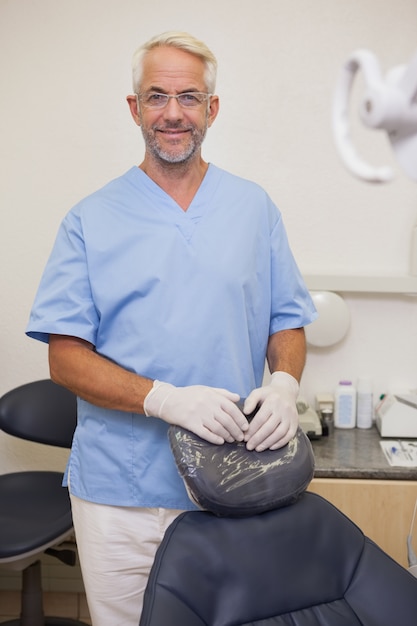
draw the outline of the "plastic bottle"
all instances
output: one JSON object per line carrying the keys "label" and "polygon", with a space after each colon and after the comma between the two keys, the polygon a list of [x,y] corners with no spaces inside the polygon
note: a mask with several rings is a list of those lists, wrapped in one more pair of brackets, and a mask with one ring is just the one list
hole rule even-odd
{"label": "plastic bottle", "polygon": [[357,404],[356,423],[358,428],[368,429],[372,427],[373,419],[373,397],[372,382],[368,379],[362,378],[357,380]]}
{"label": "plastic bottle", "polygon": [[335,393],[335,407],[334,424],[336,428],[354,428],[356,423],[356,391],[351,381],[342,380],[337,387]]}

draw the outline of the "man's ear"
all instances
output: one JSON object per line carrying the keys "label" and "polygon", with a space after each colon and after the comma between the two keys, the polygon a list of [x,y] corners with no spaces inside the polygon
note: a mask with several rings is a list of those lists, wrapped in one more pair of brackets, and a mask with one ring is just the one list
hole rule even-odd
{"label": "man's ear", "polygon": [[136,95],[128,95],[126,98],[131,114],[132,117],[135,122],[139,127],[141,124],[140,112],[138,108],[138,104]]}
{"label": "man's ear", "polygon": [[219,111],[219,97],[215,95],[211,96],[210,101],[208,113],[208,127],[210,127],[216,118]]}

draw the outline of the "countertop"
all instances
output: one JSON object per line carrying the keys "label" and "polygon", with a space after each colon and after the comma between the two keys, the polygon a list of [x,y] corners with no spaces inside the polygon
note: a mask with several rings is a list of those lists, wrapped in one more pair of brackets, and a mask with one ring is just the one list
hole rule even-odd
{"label": "countertop", "polygon": [[314,478],[345,478],[391,480],[417,480],[417,468],[392,467],[388,462],[379,443],[381,439],[375,426],[370,429],[334,429],[332,433],[311,442],[314,452],[316,464]]}

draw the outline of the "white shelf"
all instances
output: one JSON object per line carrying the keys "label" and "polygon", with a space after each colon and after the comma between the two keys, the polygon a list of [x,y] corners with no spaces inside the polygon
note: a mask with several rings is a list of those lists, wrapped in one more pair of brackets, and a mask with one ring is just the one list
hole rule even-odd
{"label": "white shelf", "polygon": [[344,275],[322,274],[304,274],[303,276],[307,286],[310,291],[358,292],[363,293],[384,293],[401,294],[417,296],[417,276],[407,275]]}

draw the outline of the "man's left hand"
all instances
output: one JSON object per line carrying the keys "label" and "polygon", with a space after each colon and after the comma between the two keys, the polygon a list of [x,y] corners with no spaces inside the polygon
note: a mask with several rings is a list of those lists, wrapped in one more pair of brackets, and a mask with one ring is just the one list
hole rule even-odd
{"label": "man's left hand", "polygon": [[299,422],[296,402],[299,390],[299,385],[296,379],[286,372],[279,371],[272,373],[270,384],[253,390],[246,399],[243,409],[244,413],[248,415],[259,405],[258,410],[245,433],[246,448],[250,450],[254,449],[259,452],[268,449],[275,450],[284,446],[295,436]]}

